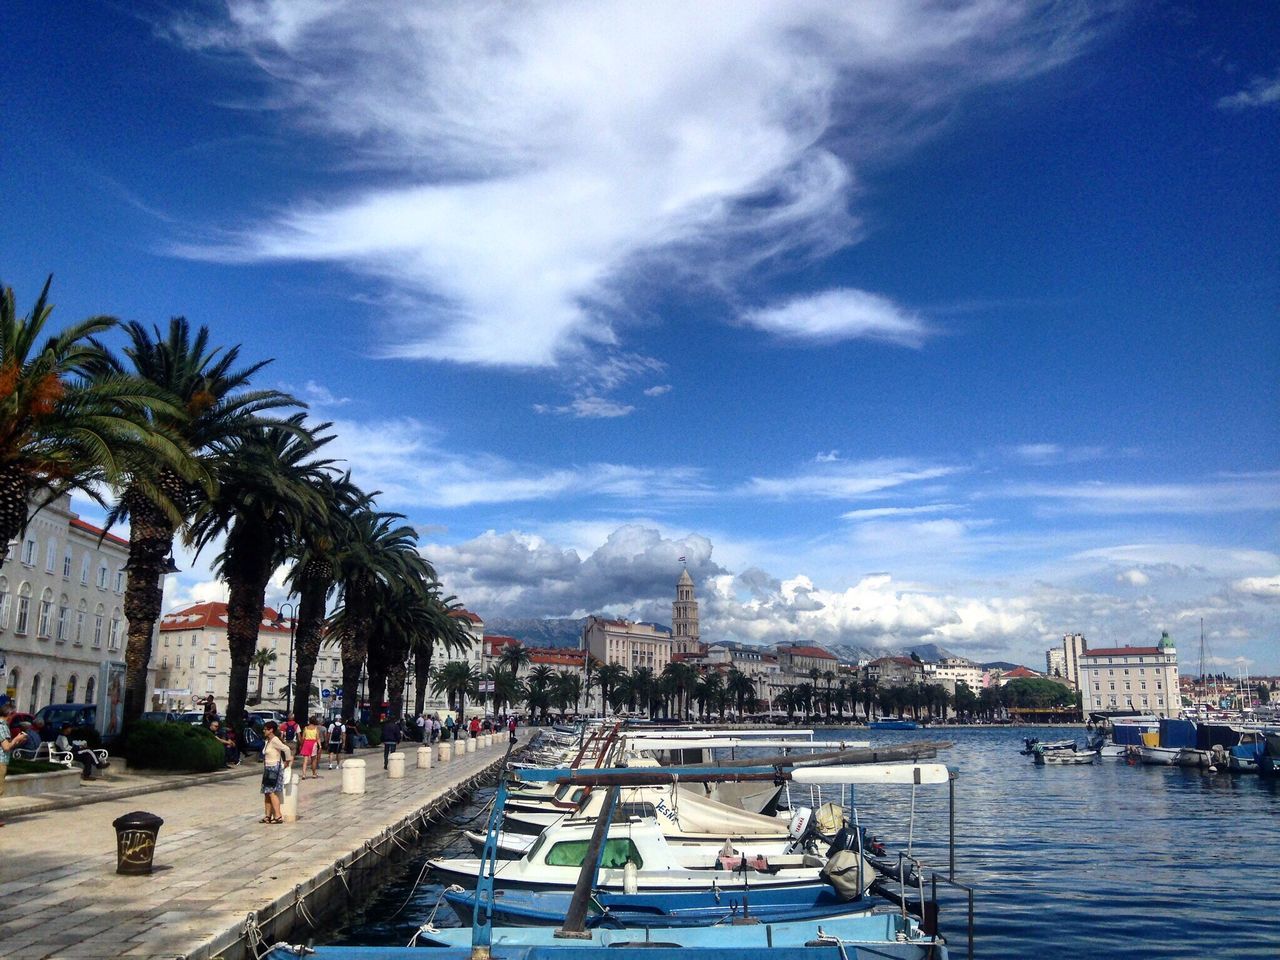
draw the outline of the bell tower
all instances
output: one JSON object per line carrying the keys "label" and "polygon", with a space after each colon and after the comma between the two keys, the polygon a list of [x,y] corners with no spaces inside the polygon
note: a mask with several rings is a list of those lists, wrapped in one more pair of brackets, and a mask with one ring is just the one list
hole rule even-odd
{"label": "bell tower", "polygon": [[701,651],[698,617],[698,605],[694,595],[694,583],[687,569],[683,569],[677,583],[675,600],[672,611],[672,627],[675,653],[697,653]]}

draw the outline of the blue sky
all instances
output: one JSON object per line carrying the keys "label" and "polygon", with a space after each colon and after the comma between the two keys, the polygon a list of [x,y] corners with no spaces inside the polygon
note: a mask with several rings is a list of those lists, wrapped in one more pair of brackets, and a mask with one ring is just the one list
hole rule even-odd
{"label": "blue sky", "polygon": [[[890,646],[929,640],[977,657],[1039,662],[1052,639],[1081,630],[1096,644],[1147,641],[1166,628],[1194,651],[1201,617],[1221,668],[1280,672],[1280,388],[1280,202],[1280,19],[1273,5],[902,3],[436,5],[371,16],[361,4],[260,1],[222,4],[7,3],[2,15],[12,57],[1,74],[0,277],[26,305],[50,271],[61,320],[100,311],[156,323],[180,312],[251,355],[276,357],[267,381],[291,389],[339,432],[333,448],[417,525],[446,585],[485,617],[609,613],[665,618],[682,553],[698,581],[707,637]],[[170,585],[170,603],[218,593],[203,558]]]}

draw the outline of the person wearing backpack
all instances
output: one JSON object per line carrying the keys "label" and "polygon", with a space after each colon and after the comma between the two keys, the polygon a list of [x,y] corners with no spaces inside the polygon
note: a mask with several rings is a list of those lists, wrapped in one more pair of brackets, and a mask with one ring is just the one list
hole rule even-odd
{"label": "person wearing backpack", "polygon": [[328,742],[328,769],[332,770],[341,765],[341,757],[346,733],[344,724],[339,718],[335,718],[330,725],[327,732]]}

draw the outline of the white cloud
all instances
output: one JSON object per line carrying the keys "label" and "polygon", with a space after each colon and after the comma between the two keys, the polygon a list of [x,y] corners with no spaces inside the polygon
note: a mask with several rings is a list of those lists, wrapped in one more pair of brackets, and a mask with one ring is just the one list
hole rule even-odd
{"label": "white cloud", "polygon": [[1280,70],[1271,76],[1255,76],[1245,88],[1233,94],[1220,98],[1217,102],[1218,108],[1229,111],[1241,111],[1255,108],[1280,106]]}
{"label": "white cloud", "polygon": [[[959,96],[980,85],[1021,80],[1076,56],[1097,25],[1086,7],[1031,8],[1011,0],[853,4],[832,0],[781,3],[574,1],[552,5],[416,4],[382,6],[375,17],[357,0],[228,0],[225,18],[183,16],[168,33],[191,48],[238,55],[259,69],[265,105],[348,158],[352,188],[295,199],[279,213],[213,241],[177,248],[181,254],[230,261],[309,260],[335,262],[380,282],[402,305],[384,347],[388,354],[481,364],[547,366],[592,349],[616,347],[628,318],[625,292],[637,269],[661,260],[668,274],[725,287],[763,259],[833,250],[857,240],[857,217],[849,210],[860,159],[885,157],[931,130]],[[772,319],[793,335],[870,335],[913,344],[923,335],[918,320],[871,295],[847,290],[826,320]]]}
{"label": "white cloud", "polygon": [[842,519],[861,522],[938,513],[958,509],[956,504],[938,503],[907,507],[882,507],[851,510],[841,514]]}
{"label": "white cloud", "polygon": [[1130,586],[1139,587],[1143,587],[1149,585],[1151,581],[1150,577],[1140,569],[1135,567],[1121,572],[1116,575],[1116,582]]}
{"label": "white cloud", "polygon": [[1013,455],[1018,459],[1029,464],[1042,466],[1083,462],[1100,458],[1106,453],[1105,448],[1094,446],[1079,446],[1071,447],[1053,443],[1029,443],[1012,448]]}
{"label": "white cloud", "polygon": [[833,449],[832,450],[818,453],[814,458],[814,463],[827,463],[836,462],[840,460],[839,450]]}
{"label": "white cloud", "polygon": [[1066,484],[1035,483],[1011,486],[1003,491],[1003,495],[1058,502],[1058,508],[1087,513],[1107,514],[1210,514],[1249,511],[1274,511],[1280,502],[1280,473],[1271,472],[1197,482],[1175,483],[1115,483],[1096,481]]}
{"label": "white cloud", "polygon": [[649,387],[643,390],[644,395],[650,397],[656,397],[664,395],[670,392],[674,388],[669,384],[662,384]]}
{"label": "white cloud", "polygon": [[1280,575],[1268,576],[1248,577],[1236,581],[1231,584],[1232,590],[1261,600],[1274,601],[1280,600]]}
{"label": "white cloud", "polygon": [[780,304],[745,312],[740,316],[743,323],[785,339],[812,342],[832,342],[854,339],[869,339],[913,347],[920,347],[930,331],[921,318],[885,297],[865,291],[845,288],[795,298]]}
{"label": "white cloud", "polygon": [[539,414],[569,415],[581,419],[602,419],[622,417],[634,411],[635,407],[597,396],[577,397],[566,405],[535,404],[532,409]]}
{"label": "white cloud", "polygon": [[753,477],[738,490],[745,495],[782,499],[854,499],[921,481],[946,477],[959,472],[955,467],[924,464],[900,459],[883,459],[857,462],[824,460],[817,462],[805,471],[784,477]]}

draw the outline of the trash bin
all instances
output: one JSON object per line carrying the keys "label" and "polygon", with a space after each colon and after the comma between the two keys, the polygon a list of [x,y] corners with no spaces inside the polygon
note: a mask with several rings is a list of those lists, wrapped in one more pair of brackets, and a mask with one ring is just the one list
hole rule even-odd
{"label": "trash bin", "polygon": [[147,875],[152,873],[155,848],[159,830],[164,821],[156,815],[142,811],[135,811],[119,817],[112,822],[117,834],[117,873],[128,875]]}

